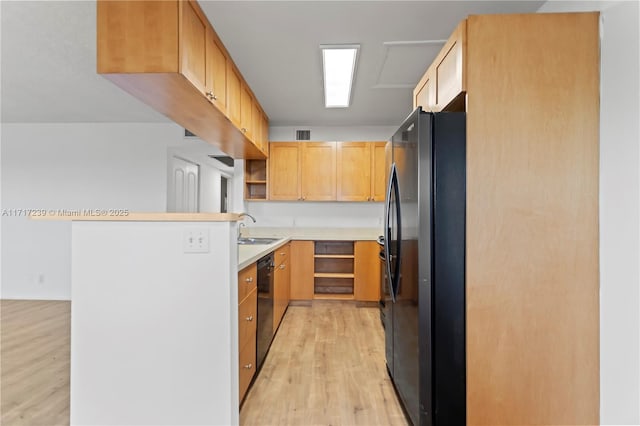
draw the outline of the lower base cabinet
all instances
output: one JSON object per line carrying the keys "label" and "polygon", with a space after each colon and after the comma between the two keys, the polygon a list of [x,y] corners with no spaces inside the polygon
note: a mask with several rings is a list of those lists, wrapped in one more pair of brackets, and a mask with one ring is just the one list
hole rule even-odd
{"label": "lower base cabinet", "polygon": [[290,297],[290,244],[286,245],[274,251],[274,296],[273,319],[273,329],[275,334],[288,306]]}
{"label": "lower base cabinet", "polygon": [[257,268],[255,263],[239,272],[238,279],[238,336],[239,358],[239,400],[241,403],[256,371],[256,332],[257,310]]}
{"label": "lower base cabinet", "polygon": [[[380,269],[378,256],[380,249],[378,243],[374,241],[291,241],[291,270],[290,299],[300,301],[319,299],[353,300],[361,302],[378,302],[380,297]],[[342,282],[350,284],[348,291],[344,291],[345,287]],[[338,292],[332,293],[332,289]]]}

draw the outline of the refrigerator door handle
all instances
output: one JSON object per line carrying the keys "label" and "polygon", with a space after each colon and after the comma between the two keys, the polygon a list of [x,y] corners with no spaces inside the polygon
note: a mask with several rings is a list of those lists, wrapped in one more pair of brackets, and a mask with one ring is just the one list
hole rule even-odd
{"label": "refrigerator door handle", "polygon": [[392,163],[389,177],[389,181],[387,186],[385,208],[385,220],[384,224],[385,238],[384,251],[385,261],[385,265],[387,272],[387,284],[389,288],[389,293],[394,303],[395,301],[395,296],[393,288],[393,278],[391,272],[391,255],[389,246],[391,243],[391,226],[390,221],[391,199],[393,178],[396,172],[396,168],[395,163]]}
{"label": "refrigerator door handle", "polygon": [[400,198],[399,181],[397,172],[397,168],[393,167],[393,175],[392,182],[395,201],[396,213],[396,254],[395,269],[392,282],[393,285],[390,292],[393,294],[393,300],[395,301],[399,292],[401,263],[402,235],[401,208]]}

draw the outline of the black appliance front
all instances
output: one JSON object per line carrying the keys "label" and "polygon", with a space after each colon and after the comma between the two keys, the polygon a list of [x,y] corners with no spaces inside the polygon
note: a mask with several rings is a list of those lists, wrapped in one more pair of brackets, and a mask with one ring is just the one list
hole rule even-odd
{"label": "black appliance front", "polygon": [[272,253],[258,260],[257,265],[257,327],[256,338],[257,366],[256,371],[258,371],[262,365],[271,343],[273,336],[273,306],[274,302],[273,293],[273,273],[274,265]]}
{"label": "black appliance front", "polygon": [[[393,165],[387,193],[385,233],[398,238],[388,238],[386,258],[394,261],[396,270],[389,268],[388,284],[392,291],[391,327],[385,328],[387,365],[397,391],[413,425],[453,425],[466,423],[464,264],[465,230],[465,117],[463,113],[426,113],[417,108],[409,117],[392,138]],[[397,259],[393,259],[393,251],[398,255]]]}

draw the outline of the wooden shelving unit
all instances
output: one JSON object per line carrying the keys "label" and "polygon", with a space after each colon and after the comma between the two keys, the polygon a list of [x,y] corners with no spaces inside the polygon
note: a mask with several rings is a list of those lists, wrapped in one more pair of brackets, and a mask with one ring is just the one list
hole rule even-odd
{"label": "wooden shelving unit", "polygon": [[268,188],[267,184],[268,169],[267,160],[245,160],[245,192],[244,196],[246,200],[267,200]]}
{"label": "wooden shelving unit", "polygon": [[329,299],[350,300],[354,298],[354,260],[355,258],[353,241],[316,241],[314,252],[314,299]]}

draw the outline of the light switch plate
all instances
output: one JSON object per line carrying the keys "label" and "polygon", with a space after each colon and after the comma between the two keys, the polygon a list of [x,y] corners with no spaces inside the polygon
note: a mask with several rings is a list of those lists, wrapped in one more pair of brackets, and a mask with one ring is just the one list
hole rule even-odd
{"label": "light switch plate", "polygon": [[205,228],[188,228],[183,231],[183,253],[209,253],[209,230]]}

